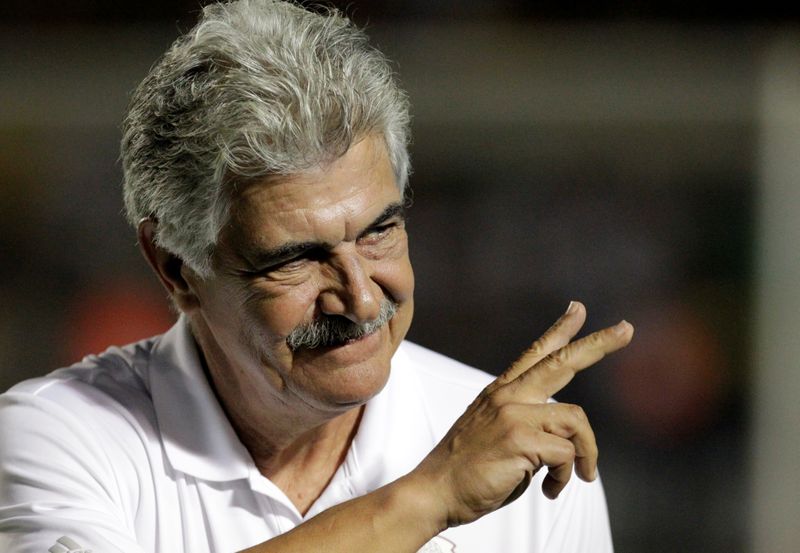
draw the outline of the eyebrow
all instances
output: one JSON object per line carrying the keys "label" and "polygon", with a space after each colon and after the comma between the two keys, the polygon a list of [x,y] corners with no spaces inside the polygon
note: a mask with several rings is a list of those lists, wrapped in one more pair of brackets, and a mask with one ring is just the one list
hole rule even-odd
{"label": "eyebrow", "polygon": [[[276,247],[265,250],[254,252],[252,256],[245,255],[245,258],[254,270],[261,270],[278,264],[313,250],[329,250],[333,246],[323,242],[307,241],[305,242],[288,242]],[[359,234],[359,238],[376,227],[380,226],[396,216],[405,221],[405,206],[398,201],[389,205]]]}
{"label": "eyebrow", "polygon": [[389,204],[378,217],[377,216],[362,234],[383,224],[387,221],[398,216],[401,220],[405,220],[405,207],[403,203],[395,202],[396,203]]}

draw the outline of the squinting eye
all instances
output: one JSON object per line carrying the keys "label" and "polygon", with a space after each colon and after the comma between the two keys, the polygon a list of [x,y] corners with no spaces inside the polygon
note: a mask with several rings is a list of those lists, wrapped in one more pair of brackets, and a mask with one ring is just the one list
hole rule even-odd
{"label": "squinting eye", "polygon": [[307,260],[304,258],[295,258],[295,259],[284,262],[270,267],[263,272],[269,274],[284,273],[288,273],[303,267]]}
{"label": "squinting eye", "polygon": [[305,263],[306,259],[296,259],[286,263],[279,267],[279,269],[290,270],[295,269],[301,267]]}
{"label": "squinting eye", "polygon": [[379,236],[384,234],[388,231],[390,227],[388,226],[381,226],[383,227],[378,227],[370,231],[369,235],[374,236]]}
{"label": "squinting eye", "polygon": [[366,238],[375,239],[380,239],[382,238],[396,228],[396,225],[393,223],[376,227],[368,231],[368,232],[365,236]]}
{"label": "squinting eye", "polygon": [[308,265],[317,262],[326,258],[328,254],[321,248],[311,248],[294,257],[278,263],[267,268],[261,272],[268,274],[291,273],[303,269]]}

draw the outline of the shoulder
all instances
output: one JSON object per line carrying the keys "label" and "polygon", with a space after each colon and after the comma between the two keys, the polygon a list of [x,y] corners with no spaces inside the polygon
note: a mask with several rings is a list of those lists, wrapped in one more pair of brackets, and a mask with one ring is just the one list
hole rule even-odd
{"label": "shoulder", "polygon": [[443,434],[475,398],[495,377],[487,373],[414,343],[406,341],[401,344],[394,361],[394,369],[409,373],[418,383],[420,397],[439,434]]}
{"label": "shoulder", "polygon": [[157,429],[146,377],[146,367],[153,342],[149,340],[121,348],[113,348],[100,355],[87,357],[79,363],[53,372],[46,376],[21,382],[0,396],[0,535],[7,528],[22,530],[8,535],[6,545],[31,548],[35,542],[43,551],[60,536],[67,535],[84,543],[94,543],[92,549],[138,551],[132,536],[141,513],[150,513],[156,472],[159,466]]}
{"label": "shoulder", "polygon": [[[8,445],[19,449],[19,440],[24,438],[25,444],[47,449],[48,438],[55,444],[67,435],[85,444],[118,443],[127,435],[138,442],[144,428],[153,428],[155,423],[148,387],[144,374],[136,365],[145,364],[152,345],[152,339],[121,348],[111,348],[102,354],[85,357],[80,363],[57,370],[45,376],[21,382],[0,396],[0,442],[9,440]],[[42,438],[41,444],[37,442],[36,437]]]}
{"label": "shoulder", "polygon": [[[88,356],[74,365],[56,370],[45,376],[24,381],[13,386],[4,394],[0,395],[6,402],[11,400],[44,403],[50,402],[74,408],[82,405],[86,408],[97,408],[108,407],[110,401],[120,403],[134,403],[149,393],[146,372],[146,368],[156,337],[122,347],[113,347],[101,354]],[[101,400],[105,396],[107,401]]]}
{"label": "shoulder", "polygon": [[471,393],[476,393],[483,389],[494,377],[487,373],[456,360],[412,342],[404,341],[399,348],[399,352],[416,372],[430,384],[434,386],[455,386]]}
{"label": "shoulder", "polygon": [[[29,517],[43,504],[81,506],[90,509],[98,508],[120,519],[131,520],[140,501],[138,483],[149,463],[149,445],[155,441],[157,425],[146,382],[137,369],[137,364],[145,361],[151,345],[149,341],[120,348],[113,348],[98,356],[91,356],[72,366],[55,371],[46,376],[21,382],[0,396],[0,504],[13,505],[10,515]],[[36,487],[24,486],[25,482],[36,482]]]}

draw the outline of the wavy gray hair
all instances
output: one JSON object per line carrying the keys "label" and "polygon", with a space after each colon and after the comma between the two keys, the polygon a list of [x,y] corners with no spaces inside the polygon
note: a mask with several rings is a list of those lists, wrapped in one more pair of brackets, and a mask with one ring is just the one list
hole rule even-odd
{"label": "wavy gray hair", "polygon": [[384,55],[369,45],[365,34],[334,9],[324,14],[313,13],[289,2],[274,0],[243,0],[206,6],[197,26],[177,40],[134,91],[123,125],[121,156],[124,174],[124,199],[128,219],[135,227],[146,216],[157,220],[156,242],[203,276],[211,275],[211,256],[229,210],[231,188],[237,183],[272,175],[289,175],[332,161],[344,154],[353,143],[372,133],[383,136],[401,193],[406,187],[410,165],[407,147],[409,136],[408,101]]}

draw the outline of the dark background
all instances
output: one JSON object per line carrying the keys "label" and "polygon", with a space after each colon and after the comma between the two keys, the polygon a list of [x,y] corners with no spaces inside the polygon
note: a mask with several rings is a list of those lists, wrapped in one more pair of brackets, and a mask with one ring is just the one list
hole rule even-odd
{"label": "dark background", "polygon": [[[660,2],[382,1],[339,3],[393,60],[412,101],[414,140],[412,145],[414,205],[410,213],[412,255],[417,275],[417,312],[410,339],[490,372],[499,373],[576,298],[587,304],[589,330],[627,318],[637,329],[633,345],[577,378],[557,399],[584,404],[597,433],[617,552],[747,552],[750,533],[746,467],[749,395],[759,89],[764,56],[774,36],[798,26],[798,11],[778,3]],[[118,126],[130,91],[179,32],[191,27],[198,9],[197,1],[101,2],[13,2],[0,6],[0,390],[106,347],[163,331],[173,320],[163,295],[139,256],[121,212]]]}

